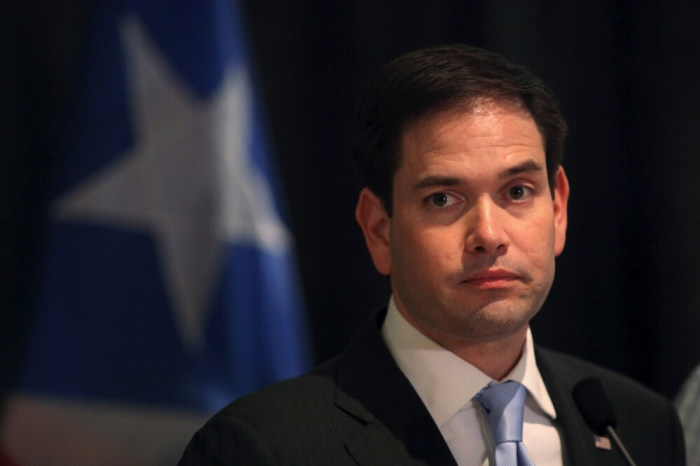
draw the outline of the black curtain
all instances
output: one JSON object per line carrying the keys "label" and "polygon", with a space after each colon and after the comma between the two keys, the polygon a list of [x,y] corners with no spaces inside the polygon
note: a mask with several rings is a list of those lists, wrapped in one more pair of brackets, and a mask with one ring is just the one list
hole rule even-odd
{"label": "black curtain", "polygon": [[[430,45],[461,42],[493,49],[540,74],[559,95],[571,130],[564,162],[572,187],[567,247],[557,263],[557,279],[547,303],[532,324],[538,343],[577,355],[629,375],[672,398],[700,355],[700,291],[696,285],[700,276],[700,195],[693,189],[700,174],[696,136],[700,127],[700,67],[700,35],[693,6],[674,2],[499,0],[389,2],[380,0],[279,2],[270,0],[244,0],[242,4],[256,73],[297,246],[316,359],[320,361],[340,351],[363,321],[388,299],[388,282],[374,271],[353,215],[359,183],[350,159],[350,128],[354,107],[368,81],[383,63],[403,52]],[[77,69],[82,26],[91,4],[86,1],[12,0],[2,5],[0,124],[2,146],[0,250],[1,369],[3,387],[21,360],[21,340],[31,322],[24,305],[31,282],[33,257],[42,238],[43,206],[51,149]]]}

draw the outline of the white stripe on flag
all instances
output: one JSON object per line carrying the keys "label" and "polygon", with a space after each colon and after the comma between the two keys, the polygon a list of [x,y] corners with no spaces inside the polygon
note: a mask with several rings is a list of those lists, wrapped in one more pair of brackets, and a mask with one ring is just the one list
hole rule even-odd
{"label": "white stripe on flag", "polygon": [[204,424],[208,416],[170,409],[158,409],[125,404],[114,404],[39,398],[26,395],[15,395],[6,401],[5,421],[2,434],[2,442],[10,456],[21,465],[79,466],[84,465],[118,466],[127,465],[171,465],[176,464],[189,440],[197,429]]}

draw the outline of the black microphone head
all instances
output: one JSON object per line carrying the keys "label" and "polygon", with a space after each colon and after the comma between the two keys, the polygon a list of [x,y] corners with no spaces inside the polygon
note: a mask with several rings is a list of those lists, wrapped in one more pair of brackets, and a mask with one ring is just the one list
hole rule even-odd
{"label": "black microphone head", "polygon": [[579,409],[584,418],[593,431],[598,435],[604,435],[608,426],[615,428],[617,425],[617,418],[599,379],[595,378],[587,378],[580,381],[574,388],[572,394]]}

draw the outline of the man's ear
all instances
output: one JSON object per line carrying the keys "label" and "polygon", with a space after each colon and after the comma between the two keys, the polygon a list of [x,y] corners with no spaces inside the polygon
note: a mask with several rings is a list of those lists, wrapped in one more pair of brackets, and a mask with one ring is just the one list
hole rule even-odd
{"label": "man's ear", "polygon": [[566,239],[566,232],[568,219],[567,212],[569,193],[569,183],[563,167],[559,166],[555,179],[553,206],[554,212],[555,242],[555,256],[560,255],[563,251]]}
{"label": "man's ear", "polygon": [[390,223],[390,218],[381,200],[368,188],[364,188],[360,194],[355,212],[357,221],[362,229],[365,238],[366,244],[376,268],[381,274],[388,275],[391,273]]}

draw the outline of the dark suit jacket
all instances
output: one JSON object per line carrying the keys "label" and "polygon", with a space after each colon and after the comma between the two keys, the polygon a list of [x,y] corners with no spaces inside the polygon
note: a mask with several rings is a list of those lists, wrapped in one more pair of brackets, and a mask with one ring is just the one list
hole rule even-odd
{"label": "dark suit jacket", "polygon": [[[452,465],[456,464],[436,425],[409,382],[397,366],[382,338],[379,329],[385,313],[380,313],[375,321],[366,326],[343,353],[309,373],[268,387],[238,400],[221,410],[194,435],[181,460],[179,465],[425,465]],[[569,465],[625,465],[615,446],[611,452],[595,448],[593,434],[579,413],[571,395],[572,389],[579,380],[593,375],[601,380],[618,417],[617,432],[638,465],[684,465],[684,446],[678,417],[668,401],[629,379],[572,357],[537,348],[535,357],[558,416],[556,423],[562,439],[565,461]]]}

